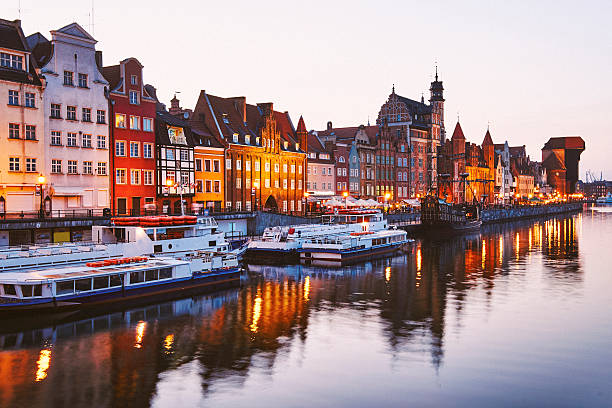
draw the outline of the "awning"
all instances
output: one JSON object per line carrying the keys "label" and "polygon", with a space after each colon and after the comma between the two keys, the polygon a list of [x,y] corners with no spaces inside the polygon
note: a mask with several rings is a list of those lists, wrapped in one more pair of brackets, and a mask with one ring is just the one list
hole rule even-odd
{"label": "awning", "polygon": [[82,196],[84,192],[82,187],[68,187],[58,186],[56,187],[52,187],[51,194],[51,195],[56,196]]}

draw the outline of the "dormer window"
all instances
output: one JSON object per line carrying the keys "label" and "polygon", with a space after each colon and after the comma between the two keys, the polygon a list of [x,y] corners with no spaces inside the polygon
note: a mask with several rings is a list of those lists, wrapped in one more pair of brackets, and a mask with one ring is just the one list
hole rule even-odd
{"label": "dormer window", "polygon": [[250,144],[250,135],[245,135],[245,144]]}
{"label": "dormer window", "polygon": [[226,113],[223,113],[223,121],[225,124],[229,124],[229,120]]}
{"label": "dormer window", "polygon": [[299,150],[300,146],[299,143],[296,143],[295,145],[295,149],[298,150]]}
{"label": "dormer window", "polygon": [[131,85],[136,85],[138,84],[138,80],[136,75],[131,75]]}
{"label": "dormer window", "polygon": [[233,135],[233,141],[234,143],[238,143],[238,135],[239,134],[235,133]]}
{"label": "dormer window", "polygon": [[284,141],[284,149],[286,150],[288,149],[288,145],[289,145],[288,141]]}
{"label": "dormer window", "polygon": [[0,66],[14,69],[23,70],[23,56],[10,54],[6,53],[0,53]]}

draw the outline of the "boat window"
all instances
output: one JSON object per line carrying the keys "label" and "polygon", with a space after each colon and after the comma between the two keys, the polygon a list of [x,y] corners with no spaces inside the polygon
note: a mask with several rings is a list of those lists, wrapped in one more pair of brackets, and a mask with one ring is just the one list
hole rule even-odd
{"label": "boat window", "polygon": [[209,241],[209,246],[211,247],[215,247],[216,245],[216,241]]}
{"label": "boat window", "polygon": [[25,297],[41,297],[42,295],[42,285],[21,285],[22,292],[22,296]]}
{"label": "boat window", "polygon": [[130,275],[130,284],[132,284],[144,282],[144,271],[140,271],[138,272],[131,272]]}
{"label": "boat window", "polygon": [[172,278],[172,268],[163,268],[159,270],[159,279],[168,279]]}
{"label": "boat window", "polygon": [[57,282],[56,285],[56,295],[59,295],[70,294],[74,292],[74,282],[75,281],[71,280],[69,281],[65,281]]}
{"label": "boat window", "polygon": [[158,270],[147,270],[145,274],[145,277],[147,282],[151,281],[158,280]]}
{"label": "boat window", "polygon": [[94,278],[93,285],[94,290],[102,289],[110,287],[109,286],[109,278],[108,276],[104,276],[102,277],[98,277]]}
{"label": "boat window", "polygon": [[92,287],[92,279],[90,278],[86,278],[84,279],[79,279],[75,281],[75,287],[77,292],[90,291]]}
{"label": "boat window", "polygon": [[154,253],[161,253],[162,251],[162,245],[157,244],[159,245],[154,245]]}
{"label": "boat window", "polygon": [[17,296],[15,285],[11,284],[5,284],[3,285],[4,289],[4,294],[8,296]]}
{"label": "boat window", "polygon": [[118,275],[111,275],[110,278],[110,287],[115,287],[122,286],[122,278],[120,274],[116,274]]}

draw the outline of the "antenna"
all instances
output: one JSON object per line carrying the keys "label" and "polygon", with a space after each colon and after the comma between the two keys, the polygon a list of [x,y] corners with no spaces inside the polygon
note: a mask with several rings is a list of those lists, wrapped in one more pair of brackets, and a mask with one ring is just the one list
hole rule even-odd
{"label": "antenna", "polygon": [[92,36],[95,36],[95,25],[94,8],[94,0],[92,0],[91,7],[91,22]]}
{"label": "antenna", "polygon": [[18,17],[21,21],[21,2],[22,1],[18,0]]}

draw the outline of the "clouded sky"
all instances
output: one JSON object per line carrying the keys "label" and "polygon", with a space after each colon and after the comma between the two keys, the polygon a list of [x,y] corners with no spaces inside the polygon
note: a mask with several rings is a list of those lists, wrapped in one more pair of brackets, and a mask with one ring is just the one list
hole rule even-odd
{"label": "clouded sky", "polygon": [[[104,54],[104,65],[112,65],[127,57],[137,57],[145,67],[145,81],[156,86],[160,97],[166,104],[177,90],[183,107],[193,108],[200,89],[219,96],[246,96],[249,103],[273,101],[277,110],[289,110],[295,122],[302,113],[309,129],[323,129],[329,119],[336,126],[351,126],[373,122],[395,83],[397,94],[416,99],[428,91],[436,60],[445,87],[447,131],[450,137],[458,115],[467,139],[481,144],[488,122],[496,144],[508,140],[511,145],[527,145],[528,153],[539,160],[541,146],[552,136],[581,135],[587,143],[581,162],[581,176],[589,169],[612,180],[612,167],[608,158],[612,148],[612,34],[610,19],[612,8],[611,1],[389,1],[328,0],[292,1],[158,0],[94,1],[94,27],[91,23],[91,0],[56,0],[52,2],[21,0],[21,20],[26,35],[39,31],[49,38],[49,31],[76,21],[93,34]],[[3,19],[18,19],[18,0],[3,0]]]}

